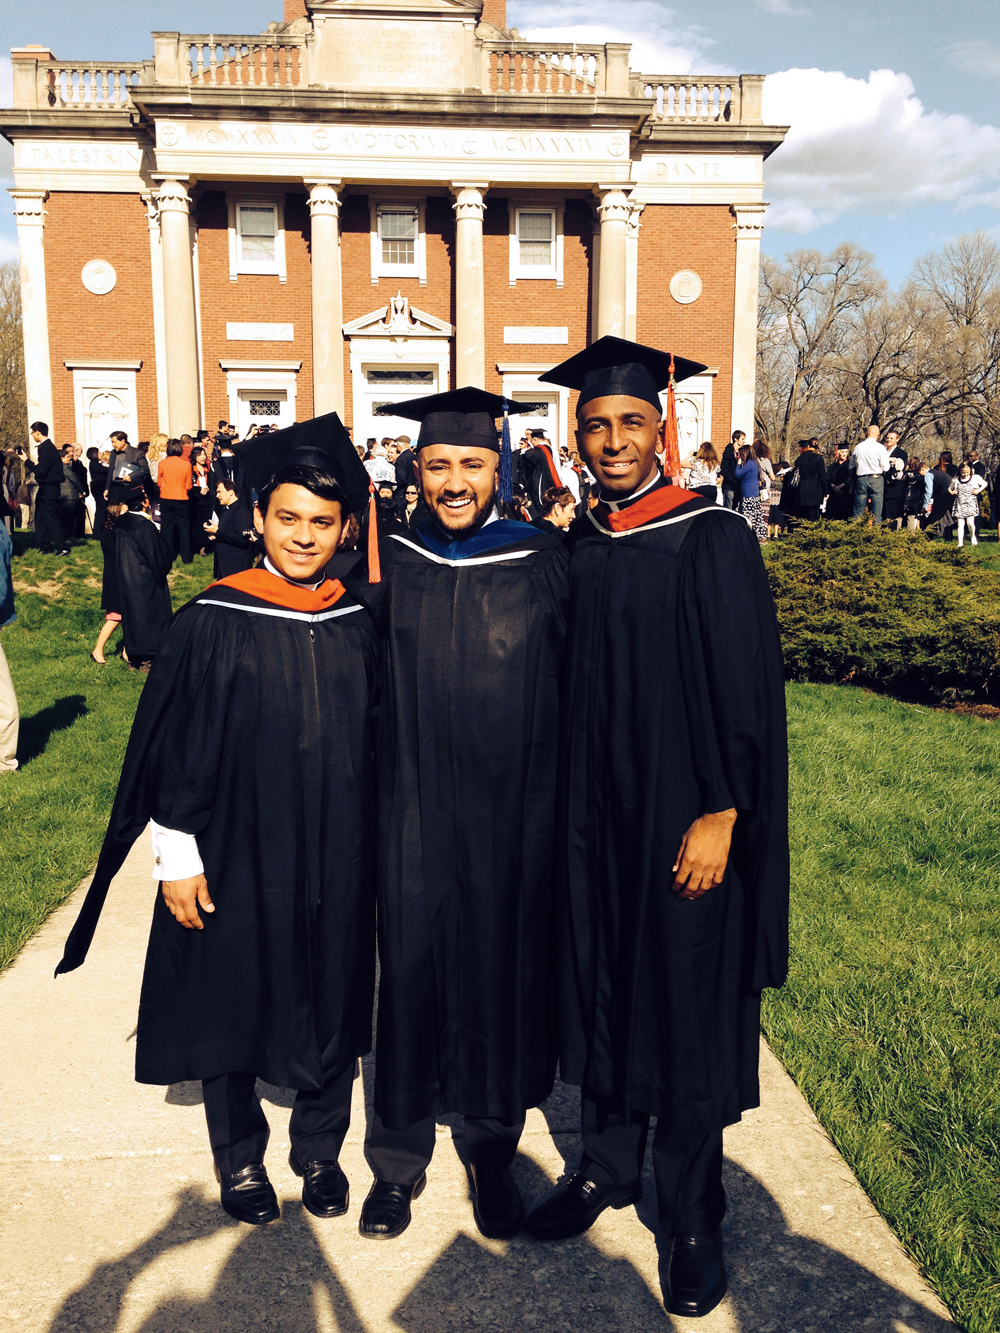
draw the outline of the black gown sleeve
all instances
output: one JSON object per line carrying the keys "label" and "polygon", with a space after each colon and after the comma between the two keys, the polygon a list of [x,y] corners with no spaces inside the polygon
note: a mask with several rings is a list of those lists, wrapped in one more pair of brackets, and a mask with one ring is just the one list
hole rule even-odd
{"label": "black gown sleeve", "polygon": [[712,513],[697,520],[682,548],[678,628],[682,658],[688,665],[683,688],[703,812],[737,809],[731,857],[747,896],[747,978],[753,989],[781,985],[787,972],[789,882],[787,740],[783,665],[775,610],[758,544],[747,525],[735,515]]}
{"label": "black gown sleeve", "polygon": [[153,666],[138,706],[107,831],[91,886],[55,973],[70,971],[84,963],[110,884],[151,817],[163,826],[197,836],[206,828],[212,812],[225,739],[229,696],[238,683],[240,659],[246,632],[246,617],[232,612],[193,605],[176,616],[164,646]]}
{"label": "black gown sleeve", "polygon": [[153,523],[144,520],[141,525],[136,525],[130,535],[157,583],[166,579],[172,567],[171,551],[166,541]]}

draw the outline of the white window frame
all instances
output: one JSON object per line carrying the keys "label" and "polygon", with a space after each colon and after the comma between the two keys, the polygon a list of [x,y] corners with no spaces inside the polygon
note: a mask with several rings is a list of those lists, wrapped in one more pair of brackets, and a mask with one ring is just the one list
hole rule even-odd
{"label": "white window frame", "polygon": [[[262,274],[278,277],[280,283],[285,283],[287,278],[284,216],[284,197],[240,196],[227,196],[229,237],[230,280],[235,282],[240,274]],[[251,261],[242,259],[238,224],[239,208],[243,206],[274,209],[276,225],[275,238],[275,257],[273,261]]]}
{"label": "white window frame", "polygon": [[[509,286],[516,286],[517,280],[554,280],[558,289],[563,287],[564,205],[546,201],[535,203],[520,201],[509,204]],[[549,212],[553,218],[553,262],[548,266],[521,265],[518,232],[518,221],[521,213],[538,213]]]}
{"label": "white window frame", "polygon": [[257,391],[265,398],[269,392],[284,392],[287,406],[287,416],[282,426],[290,424],[296,420],[297,377],[303,362],[249,361],[219,360],[220,369],[225,373],[229,420],[234,423],[238,421],[240,392]]}
{"label": "white window frame", "polygon": [[[427,286],[426,257],[425,200],[370,199],[371,285],[379,285],[379,278],[418,278],[420,286]],[[417,232],[414,263],[406,265],[384,263],[382,259],[382,244],[378,224],[379,214],[382,209],[393,211],[415,210],[417,216]]]}
{"label": "white window frame", "polygon": [[[563,444],[569,449],[575,448],[575,441],[569,435],[569,405],[570,389],[539,382],[539,376],[552,369],[556,362],[546,364],[508,363],[497,363],[496,368],[501,378],[501,392],[512,401],[529,401],[536,392],[540,397],[557,398],[555,420],[548,430],[549,437],[556,446]],[[512,438],[519,438],[517,416],[510,418]]]}

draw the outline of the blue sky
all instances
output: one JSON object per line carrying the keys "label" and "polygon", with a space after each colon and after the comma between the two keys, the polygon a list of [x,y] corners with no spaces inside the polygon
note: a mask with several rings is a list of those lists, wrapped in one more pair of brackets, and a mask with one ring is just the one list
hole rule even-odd
{"label": "blue sky", "polygon": [[[1000,231],[1000,7],[995,0],[962,0],[947,9],[929,0],[718,0],[712,5],[632,0],[509,0],[508,22],[526,36],[633,41],[632,67],[655,74],[755,72],[766,74],[765,117],[793,127],[786,143],[765,165],[766,197],[772,202],[763,248],[775,256],[805,245],[826,250],[847,239],[870,249],[890,282],[902,281],[916,257],[969,229]],[[281,0],[160,0],[154,5],[58,0],[5,0],[0,15],[0,50],[31,42],[50,44],[58,58],[132,58],[152,55],[151,30],[256,32],[281,15]],[[14,228],[9,206],[0,206],[0,257],[13,253]],[[0,145],[0,177],[10,184],[10,150]],[[0,68],[0,102],[9,103],[9,65]]]}

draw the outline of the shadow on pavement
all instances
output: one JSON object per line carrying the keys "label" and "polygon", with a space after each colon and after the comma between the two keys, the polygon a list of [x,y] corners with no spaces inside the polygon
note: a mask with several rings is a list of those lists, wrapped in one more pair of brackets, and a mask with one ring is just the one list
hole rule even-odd
{"label": "shadow on pavement", "polygon": [[43,753],[52,734],[69,727],[88,712],[85,697],[77,694],[64,697],[28,718],[21,717],[18,744],[18,761],[21,768]]}
{"label": "shadow on pavement", "polygon": [[[283,1204],[281,1224],[258,1229],[240,1226],[192,1189],[179,1192],[176,1209],[166,1226],[121,1259],[99,1266],[88,1281],[66,1299],[47,1332],[66,1333],[78,1328],[114,1329],[126,1307],[131,1284],[167,1254],[174,1272],[202,1273],[205,1259],[197,1244],[223,1229],[238,1229],[239,1237],[208,1295],[163,1295],[135,1333],[244,1333],[252,1327],[274,1327],[285,1333],[319,1333],[332,1327],[343,1333],[369,1333],[342,1281],[319,1244],[314,1228],[346,1224],[312,1222],[298,1201]],[[489,1333],[521,1333],[525,1330],[599,1330],[603,1333],[666,1333],[678,1327],[663,1310],[659,1294],[625,1256],[606,1257],[587,1235],[548,1247],[521,1235],[500,1249],[464,1232],[454,1235],[390,1315],[394,1326],[406,1333],[443,1333],[447,1330],[485,1330]],[[750,1174],[728,1162],[726,1183],[732,1209],[726,1227],[733,1329],[741,1333],[805,1333],[805,1329],[863,1330],[867,1333],[944,1333],[955,1326],[920,1308],[861,1265],[817,1241],[789,1232],[779,1205]],[[535,1202],[551,1188],[541,1168],[521,1154],[515,1168],[525,1199]],[[398,1270],[405,1241],[398,1252],[383,1242],[387,1276]],[[415,1209],[413,1228],[421,1226]]]}

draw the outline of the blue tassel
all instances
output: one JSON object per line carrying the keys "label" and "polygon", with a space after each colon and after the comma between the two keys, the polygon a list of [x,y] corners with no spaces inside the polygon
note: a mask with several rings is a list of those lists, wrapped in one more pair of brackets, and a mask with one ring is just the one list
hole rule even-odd
{"label": "blue tassel", "polygon": [[504,406],[499,472],[498,497],[502,505],[511,506],[513,502],[513,468],[509,421],[506,399]]}

